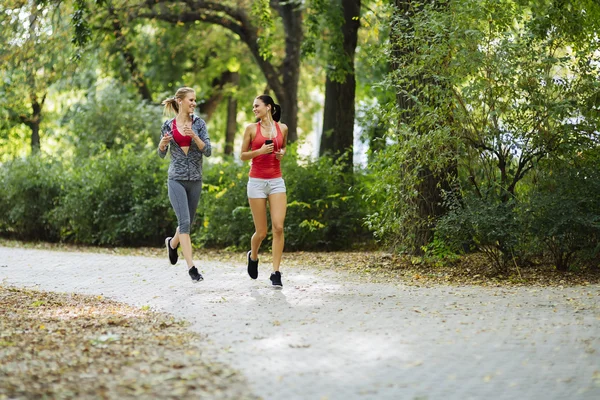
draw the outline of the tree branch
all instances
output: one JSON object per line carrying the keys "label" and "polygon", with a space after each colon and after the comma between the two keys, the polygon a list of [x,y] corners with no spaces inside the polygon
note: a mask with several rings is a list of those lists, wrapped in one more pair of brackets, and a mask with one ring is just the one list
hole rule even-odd
{"label": "tree branch", "polygon": [[124,58],[130,74],[142,98],[147,101],[152,102],[152,98],[151,93],[138,66],[135,58],[132,52],[127,49],[127,41],[123,31],[123,27],[120,19],[115,11],[112,7],[108,7],[108,15],[110,19],[113,30],[113,34],[116,40],[116,44],[120,49]]}
{"label": "tree branch", "polygon": [[[135,16],[139,18],[156,19],[172,23],[191,23],[197,21],[219,25],[229,30],[238,36],[246,44],[266,78],[271,88],[278,94],[283,92],[283,87],[278,73],[273,64],[268,61],[263,59],[260,55],[258,44],[258,33],[257,28],[252,25],[246,13],[240,10],[237,11],[221,5],[210,2],[202,1],[191,2],[195,9],[178,13],[165,9],[158,11],[140,12]],[[158,0],[155,2],[148,0],[152,5],[166,2],[166,0]]]}

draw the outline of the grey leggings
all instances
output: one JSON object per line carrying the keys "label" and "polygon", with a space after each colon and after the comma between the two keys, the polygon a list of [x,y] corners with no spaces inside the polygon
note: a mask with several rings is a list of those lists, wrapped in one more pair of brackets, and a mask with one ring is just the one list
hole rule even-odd
{"label": "grey leggings", "polygon": [[198,203],[201,195],[202,181],[188,181],[174,180],[168,179],[168,195],[172,206],[176,214],[179,228],[179,233],[186,234],[190,234],[190,228],[195,216]]}

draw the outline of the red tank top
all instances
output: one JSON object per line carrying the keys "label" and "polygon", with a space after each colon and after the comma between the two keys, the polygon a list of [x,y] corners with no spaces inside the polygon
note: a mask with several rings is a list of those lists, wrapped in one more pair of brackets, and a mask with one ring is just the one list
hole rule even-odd
{"label": "red tank top", "polygon": [[[252,159],[252,162],[249,176],[253,178],[266,179],[271,179],[278,178],[282,176],[280,165],[280,161],[276,159],[275,153],[269,154],[262,154]],[[257,123],[256,135],[251,144],[251,150],[255,150],[260,149],[268,138],[262,135],[260,123]],[[277,152],[281,150],[283,143],[283,136],[278,123],[275,123],[277,133],[276,137],[272,139],[274,146],[274,152]]]}
{"label": "red tank top", "polygon": [[173,138],[177,144],[181,147],[191,146],[192,138],[191,136],[185,136],[180,133],[177,128],[176,123],[176,119],[173,119],[172,127],[173,137]]}

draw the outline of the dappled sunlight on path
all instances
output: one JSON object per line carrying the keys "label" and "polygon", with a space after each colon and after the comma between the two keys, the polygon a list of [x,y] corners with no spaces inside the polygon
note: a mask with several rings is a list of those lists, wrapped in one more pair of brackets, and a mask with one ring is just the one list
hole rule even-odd
{"label": "dappled sunlight on path", "polygon": [[548,399],[600,399],[600,287],[548,288],[491,288],[436,286],[422,288],[395,283],[364,283],[351,273],[305,267],[283,268],[284,289],[275,291],[270,285],[267,267],[260,268],[258,280],[248,278],[243,263],[205,262],[199,268],[206,280],[193,285],[182,262],[173,267],[163,258],[0,248],[1,260],[0,279],[4,284],[39,288],[44,290],[98,294],[139,306],[148,306],[189,320],[191,329],[207,335],[206,350],[246,375],[255,393],[266,399],[481,399],[543,398]]}

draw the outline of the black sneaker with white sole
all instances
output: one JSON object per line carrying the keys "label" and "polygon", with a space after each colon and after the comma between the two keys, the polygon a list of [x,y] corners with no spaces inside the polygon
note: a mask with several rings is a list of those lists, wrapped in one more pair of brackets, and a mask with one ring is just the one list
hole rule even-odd
{"label": "black sneaker with white sole", "polygon": [[177,249],[179,246],[178,244],[177,248],[173,249],[170,244],[172,237],[167,237],[165,240],[165,244],[167,248],[168,253],[168,257],[171,264],[174,265],[176,264],[178,260],[178,256]]}
{"label": "black sneaker with white sole", "polygon": [[253,279],[257,279],[258,275],[258,266],[259,260],[252,260],[251,257],[251,249],[247,254],[247,269],[249,276]]}
{"label": "black sneaker with white sole", "polygon": [[191,278],[194,282],[202,281],[203,279],[202,275],[199,272],[195,266],[192,267],[188,269],[190,270],[188,271]]}
{"label": "black sneaker with white sole", "polygon": [[271,281],[273,286],[276,288],[282,288],[283,284],[282,286],[281,273],[278,271],[276,271],[271,273],[270,278]]}

